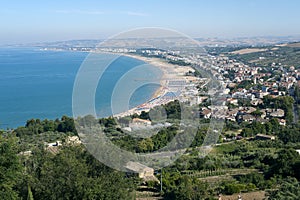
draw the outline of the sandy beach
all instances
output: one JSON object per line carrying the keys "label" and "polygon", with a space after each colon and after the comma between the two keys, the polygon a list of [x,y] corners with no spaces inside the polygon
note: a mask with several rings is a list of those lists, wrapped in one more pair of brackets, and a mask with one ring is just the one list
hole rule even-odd
{"label": "sandy beach", "polygon": [[120,55],[129,57],[140,60],[152,65],[152,66],[157,67],[161,70],[163,74],[161,78],[160,83],[161,87],[156,90],[153,95],[151,99],[143,104],[122,113],[114,115],[116,118],[123,117],[135,114],[135,113],[139,114],[143,111],[144,111],[148,112],[150,109],[160,105],[166,104],[175,99],[166,99],[165,100],[164,95],[170,92],[176,92],[174,88],[169,85],[170,81],[174,81],[178,80],[180,81],[184,81],[186,77],[185,75],[187,71],[193,70],[191,67],[187,66],[180,66],[171,64],[161,59],[157,58],[144,57],[139,55],[131,54],[120,54]]}

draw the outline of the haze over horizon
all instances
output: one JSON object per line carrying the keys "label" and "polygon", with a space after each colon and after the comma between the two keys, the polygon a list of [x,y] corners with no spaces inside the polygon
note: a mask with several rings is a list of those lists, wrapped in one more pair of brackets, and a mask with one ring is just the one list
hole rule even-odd
{"label": "haze over horizon", "polygon": [[95,0],[81,1],[63,2],[56,0],[49,2],[41,2],[32,0],[24,1],[11,0],[13,1],[2,2],[0,10],[1,23],[0,44],[8,44],[38,42],[84,39],[101,39],[106,38],[123,31],[141,27],[157,27],[173,29],[189,35],[192,37],[203,38],[211,37],[228,38],[262,36],[284,36],[299,35],[300,31],[299,12],[300,2],[296,0],[285,1],[279,0],[262,0],[242,1],[230,0],[198,1],[194,0],[182,1],[178,0],[172,1],[163,1],[155,0],[141,3],[137,0],[104,2]]}

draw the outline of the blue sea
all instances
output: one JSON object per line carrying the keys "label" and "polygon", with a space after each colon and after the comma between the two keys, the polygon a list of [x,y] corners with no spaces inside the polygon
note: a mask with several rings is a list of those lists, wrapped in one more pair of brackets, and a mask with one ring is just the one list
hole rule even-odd
{"label": "blue sea", "polygon": [[[89,54],[85,52],[57,51],[43,51],[37,48],[17,48],[0,48],[0,128],[14,128],[25,125],[26,121],[33,118],[46,119],[53,119],[60,118],[64,115],[72,116],[72,94],[74,82],[78,71],[82,63]],[[111,115],[111,95],[113,87],[123,74],[137,66],[145,64],[144,62],[136,59],[122,56],[112,63],[100,80],[95,97],[95,107],[98,117],[106,117]],[[136,90],[130,100],[130,107],[134,107],[143,103],[150,99],[159,86],[152,84],[148,84]],[[154,66],[152,71],[135,75],[141,80],[146,79],[156,79],[162,75]]]}

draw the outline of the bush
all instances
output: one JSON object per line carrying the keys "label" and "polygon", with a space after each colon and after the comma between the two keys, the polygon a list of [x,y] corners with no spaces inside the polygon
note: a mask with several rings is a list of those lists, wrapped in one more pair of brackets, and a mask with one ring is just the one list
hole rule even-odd
{"label": "bush", "polygon": [[246,188],[245,185],[236,183],[225,183],[223,191],[223,193],[225,193],[226,195],[230,195],[234,194],[239,193]]}

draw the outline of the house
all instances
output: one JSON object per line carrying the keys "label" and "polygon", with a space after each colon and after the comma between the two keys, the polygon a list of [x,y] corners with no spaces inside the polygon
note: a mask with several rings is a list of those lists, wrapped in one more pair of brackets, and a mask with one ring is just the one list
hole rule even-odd
{"label": "house", "polygon": [[131,123],[130,125],[133,126],[141,126],[139,125],[144,126],[151,126],[152,122],[150,120],[146,120],[138,118],[134,118]]}
{"label": "house", "polygon": [[262,109],[261,112],[262,113],[260,117],[264,119],[265,118],[267,117],[267,110],[266,109]]}
{"label": "house", "polygon": [[53,143],[45,143],[45,147],[46,145],[45,149],[51,153],[53,154],[57,154],[59,151],[59,146],[62,146],[62,142],[61,141],[57,141]]}
{"label": "house", "polygon": [[228,111],[227,112],[226,119],[230,121],[236,121],[236,117],[239,111],[239,110],[237,107],[236,109],[232,109]]}
{"label": "house", "polygon": [[284,117],[285,113],[284,110],[280,109],[275,109],[277,110],[274,109],[270,114],[271,117],[276,117],[280,118]]}
{"label": "house", "polygon": [[30,156],[32,155],[32,151],[24,151],[22,152],[21,152],[17,155]]}
{"label": "house", "polygon": [[226,119],[227,113],[227,108],[216,108],[214,109],[213,110],[213,118],[220,119]]}
{"label": "house", "polygon": [[55,147],[63,145],[62,144],[62,142],[61,141],[57,141],[53,143],[45,143],[46,146],[51,147]]}
{"label": "house", "polygon": [[284,119],[278,119],[279,125],[284,126],[286,126],[286,120]]}
{"label": "house", "polygon": [[201,114],[205,119],[209,119],[211,117],[212,113],[210,109],[203,109],[201,113]]}
{"label": "house", "polygon": [[256,119],[253,115],[247,114],[242,116],[242,120],[246,122],[252,122]]}
{"label": "house", "polygon": [[263,99],[263,97],[269,95],[269,93],[268,92],[264,92],[260,91],[261,92],[258,92],[254,94],[256,98],[261,99]]}
{"label": "house", "polygon": [[257,140],[275,140],[276,139],[275,136],[262,134],[257,134],[255,138]]}
{"label": "house", "polygon": [[159,182],[159,181],[154,175],[154,169],[146,166],[138,162],[133,162],[131,161],[127,163],[125,167],[129,172],[133,173],[137,173],[139,177],[140,178],[144,180],[145,182],[150,181],[154,181]]}
{"label": "house", "polygon": [[250,114],[258,109],[255,108],[253,107],[245,107],[244,110],[245,113]]}
{"label": "house", "polygon": [[81,143],[81,142],[78,136],[68,136],[66,139],[66,143],[72,145],[80,145]]}
{"label": "house", "polygon": [[236,117],[239,111],[239,110],[237,107],[236,109],[232,109],[227,112],[227,115],[232,117]]}
{"label": "house", "polygon": [[[231,81],[228,85],[229,88],[233,88],[238,84],[234,83],[231,83]],[[300,76],[300,75],[299,74],[299,76]]]}
{"label": "house", "polygon": [[257,106],[264,103],[263,102],[261,99],[255,99],[250,102],[252,104],[250,105]]}
{"label": "house", "polygon": [[268,119],[258,118],[257,117],[256,121],[262,124],[264,124],[268,122],[270,121]]}
{"label": "house", "polygon": [[236,120],[236,118],[231,116],[226,116],[226,118],[228,121],[232,121],[235,122]]}
{"label": "house", "polygon": [[227,102],[234,105],[238,105],[238,99],[230,98],[226,100],[228,101]]}
{"label": "house", "polygon": [[126,131],[131,132],[132,130],[132,128],[130,127],[123,127],[123,130]]}

